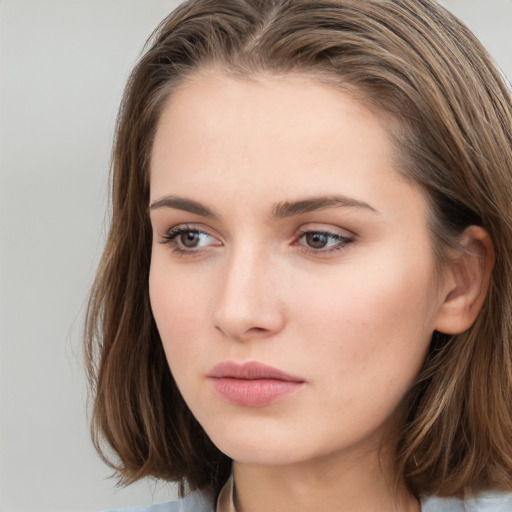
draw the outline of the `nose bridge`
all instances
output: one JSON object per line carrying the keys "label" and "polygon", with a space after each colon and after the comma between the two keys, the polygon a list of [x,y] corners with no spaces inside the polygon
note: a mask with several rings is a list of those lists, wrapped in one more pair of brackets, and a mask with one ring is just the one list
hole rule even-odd
{"label": "nose bridge", "polygon": [[252,243],[248,243],[233,246],[224,263],[219,291],[214,309],[213,319],[215,327],[230,337],[241,338],[258,333],[274,333],[280,330],[283,324],[283,313],[279,305],[279,291],[276,281],[278,271],[270,253],[262,244]]}

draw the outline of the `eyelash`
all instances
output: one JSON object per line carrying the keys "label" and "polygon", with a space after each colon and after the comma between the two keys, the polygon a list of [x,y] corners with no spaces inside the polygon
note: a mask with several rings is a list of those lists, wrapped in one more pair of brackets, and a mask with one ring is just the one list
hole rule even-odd
{"label": "eyelash", "polygon": [[302,230],[298,232],[298,236],[299,240],[304,239],[308,235],[320,235],[325,237],[329,240],[333,240],[337,243],[331,247],[317,249],[306,245],[302,245],[302,250],[308,253],[319,256],[327,255],[344,249],[348,245],[354,241],[353,237],[334,233],[324,230],[308,229],[310,230]]}
{"label": "eyelash", "polygon": [[[310,229],[297,232],[298,241],[305,239],[309,235],[319,235],[336,242],[334,246],[329,248],[315,248],[304,245],[297,242],[293,245],[300,245],[304,252],[318,256],[324,256],[343,249],[355,240],[350,236],[345,236],[324,230],[318,230]],[[182,256],[192,256],[197,255],[205,251],[205,249],[198,250],[193,248],[187,249],[180,246],[177,238],[184,234],[191,233],[206,236],[212,236],[205,232],[196,228],[185,225],[181,225],[170,229],[167,233],[162,236],[163,240],[159,243],[169,246],[172,251]]]}
{"label": "eyelash", "polygon": [[196,228],[185,225],[181,225],[170,229],[167,233],[162,236],[163,239],[160,243],[167,245],[171,248],[173,252],[183,256],[192,256],[203,252],[205,250],[190,249],[186,249],[179,246],[178,243],[177,238],[182,235],[188,233],[201,234],[199,235],[211,236],[205,232]]}

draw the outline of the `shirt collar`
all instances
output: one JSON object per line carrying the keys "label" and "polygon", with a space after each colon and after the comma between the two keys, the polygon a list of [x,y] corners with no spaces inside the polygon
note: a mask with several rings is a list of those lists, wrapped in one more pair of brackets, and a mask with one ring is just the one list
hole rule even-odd
{"label": "shirt collar", "polygon": [[217,500],[216,508],[216,512],[236,512],[234,504],[234,481],[232,473],[221,490]]}

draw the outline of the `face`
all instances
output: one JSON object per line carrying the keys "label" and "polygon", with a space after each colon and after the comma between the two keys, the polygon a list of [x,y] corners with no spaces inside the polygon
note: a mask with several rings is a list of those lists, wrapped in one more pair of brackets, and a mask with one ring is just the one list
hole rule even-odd
{"label": "face", "polygon": [[384,122],[347,94],[300,76],[260,76],[257,81],[239,80],[212,71],[195,77],[170,97],[158,127],[151,160],[151,216],[153,240],[150,280],[150,300],[171,371],[187,404],[218,448],[236,461],[258,464],[288,464],[336,454],[343,456],[376,447],[401,399],[422,365],[442,299],[435,273],[426,202],[420,190],[400,176],[395,169],[393,150]]}

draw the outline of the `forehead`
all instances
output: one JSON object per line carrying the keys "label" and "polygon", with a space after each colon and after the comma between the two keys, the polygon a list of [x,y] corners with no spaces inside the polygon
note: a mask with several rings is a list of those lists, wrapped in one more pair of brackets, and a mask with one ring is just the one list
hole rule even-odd
{"label": "forehead", "polygon": [[368,159],[378,160],[383,171],[390,173],[394,167],[394,148],[387,133],[388,129],[384,120],[342,90],[299,75],[289,76],[262,75],[253,80],[237,79],[218,73],[210,72],[193,76],[171,95],[162,113],[154,142],[151,163],[151,181],[152,189],[171,177],[175,186],[193,177],[208,181],[229,180],[242,176],[254,186],[265,177],[277,182],[311,187],[323,180],[339,180],[347,173],[364,180]]}

